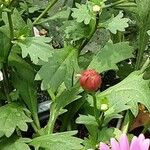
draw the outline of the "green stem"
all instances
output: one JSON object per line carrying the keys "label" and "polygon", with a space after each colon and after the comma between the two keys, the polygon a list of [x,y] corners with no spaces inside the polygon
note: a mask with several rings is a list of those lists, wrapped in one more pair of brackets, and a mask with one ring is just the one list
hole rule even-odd
{"label": "green stem", "polygon": [[52,91],[53,90],[49,89],[47,90],[50,97],[51,97],[52,101],[55,101],[56,96],[55,95]]}
{"label": "green stem", "polygon": [[11,103],[11,98],[9,94],[9,88],[8,90],[9,86],[7,75],[7,72],[5,68],[5,65],[3,69],[2,70],[4,80],[3,78],[3,84],[4,90],[7,100],[8,103]]}
{"label": "green stem", "polygon": [[138,70],[140,69],[142,60],[143,60],[143,56],[145,48],[145,44],[142,42],[144,42],[143,39],[145,39],[144,33],[143,29],[140,33],[139,38],[139,47],[136,60],[136,64],[135,69]]}
{"label": "green stem", "polygon": [[104,6],[103,8],[106,8],[115,6],[121,4],[125,2],[125,0],[122,0],[112,3],[109,4]]}
{"label": "green stem", "polygon": [[[32,126],[35,132],[35,133],[39,133],[40,127],[38,127],[39,122],[38,124],[39,120],[36,116],[38,115],[33,115],[32,113],[33,118],[33,122],[31,122],[31,126]],[[25,111],[25,114],[30,118],[31,118],[31,114],[29,112]],[[36,118],[37,118],[37,119],[36,120]]]}
{"label": "green stem", "polygon": [[92,25],[92,29],[90,34],[88,38],[86,40],[85,38],[85,42],[84,40],[83,42],[79,48],[79,55],[81,51],[90,41],[97,29],[99,21],[99,14],[97,14],[96,17],[95,26],[93,27]]}
{"label": "green stem", "polygon": [[[3,84],[4,88],[4,90],[8,103],[12,102],[11,101],[11,97],[9,95],[9,84],[10,86],[7,72],[7,70],[8,66],[7,68],[8,62],[8,58],[11,51],[12,45],[12,43],[11,43],[7,54],[5,63],[4,64],[4,68],[2,70],[4,78]],[[10,36],[11,42],[13,40],[14,36],[13,24],[11,14],[11,12],[7,12],[7,16],[9,25]]]}
{"label": "green stem", "polygon": [[128,133],[128,131],[130,123],[130,117],[129,113],[130,113],[128,109],[125,113],[124,111],[123,117],[124,115],[124,119],[121,126],[121,131],[124,133]]}
{"label": "green stem", "polygon": [[10,39],[13,40],[14,36],[14,31],[12,19],[11,14],[12,16],[11,12],[7,12],[7,14],[9,25],[10,35]]}
{"label": "green stem", "polygon": [[143,73],[144,73],[144,72],[150,64],[150,57],[148,57],[141,69],[140,72]]}
{"label": "green stem", "polygon": [[101,126],[101,122],[99,118],[99,115],[97,106],[97,102],[96,98],[95,93],[92,93],[93,100],[94,112],[95,119],[99,126],[100,127]]}
{"label": "green stem", "polygon": [[52,0],[51,2],[50,0],[47,6],[43,12],[37,17],[33,23],[33,25],[37,24],[38,22],[49,10],[58,0]]}
{"label": "green stem", "polygon": [[41,129],[39,119],[37,113],[33,113],[33,115],[32,113],[33,119],[35,123],[38,130],[40,130]]}
{"label": "green stem", "polygon": [[55,124],[57,117],[57,115],[55,114],[57,114],[55,110],[53,112],[51,109],[50,113],[50,117],[47,125],[47,134],[52,134],[54,129]]}
{"label": "green stem", "polygon": [[120,129],[122,124],[123,118],[119,118],[117,123],[116,128]]}
{"label": "green stem", "polygon": [[33,121],[32,123],[31,121],[31,125],[35,133],[39,134],[40,136],[39,130]]}

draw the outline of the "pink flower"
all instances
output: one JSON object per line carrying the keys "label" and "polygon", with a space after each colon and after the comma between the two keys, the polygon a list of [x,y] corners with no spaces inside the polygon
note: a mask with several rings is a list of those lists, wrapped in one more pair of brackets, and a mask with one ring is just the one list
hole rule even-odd
{"label": "pink flower", "polygon": [[126,134],[122,134],[119,141],[115,141],[117,140],[113,138],[111,138],[110,143],[110,148],[107,144],[103,143],[100,143],[100,145],[99,150],[149,150],[150,143],[150,139],[145,139],[144,135],[142,134],[141,133],[138,137],[134,136],[132,139],[131,143],[129,144],[128,138]]}

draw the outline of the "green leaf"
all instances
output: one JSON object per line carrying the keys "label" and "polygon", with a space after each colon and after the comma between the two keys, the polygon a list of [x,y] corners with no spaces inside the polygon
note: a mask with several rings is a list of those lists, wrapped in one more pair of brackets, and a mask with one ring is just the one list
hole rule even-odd
{"label": "green leaf", "polygon": [[70,41],[71,41],[72,44],[74,42],[80,40],[87,37],[89,34],[89,30],[88,26],[86,26],[83,24],[79,23],[74,20],[68,20],[70,21],[66,21],[62,27],[63,32],[65,32],[65,37],[67,42]]}
{"label": "green leaf", "polygon": [[67,90],[64,90],[58,97],[57,96],[55,101],[56,105],[56,107],[59,111],[62,107],[63,108],[74,101],[80,98],[78,95],[79,93],[79,88],[81,87],[77,86],[75,86]]}
{"label": "green leaf", "polygon": [[103,128],[102,129],[98,134],[98,141],[103,142],[108,142],[111,140],[109,139],[115,136],[114,133],[114,129],[112,128],[105,128],[107,127]]}
{"label": "green leaf", "polygon": [[97,128],[98,125],[96,121],[94,116],[88,115],[89,116],[84,115],[80,115],[76,120],[76,123],[79,124],[89,125],[96,126]]}
{"label": "green leaf", "polygon": [[16,88],[19,93],[19,94],[28,107],[32,114],[33,115],[34,115],[33,117],[37,116],[37,107],[38,109],[37,103],[37,99],[36,86],[34,82],[35,74],[34,70],[33,69],[26,61],[16,54],[15,53],[11,53],[9,57],[9,64],[12,68],[13,66],[13,72],[11,72],[13,86]]}
{"label": "green leaf", "polygon": [[12,104],[8,104],[4,106],[0,107],[0,120],[1,118],[0,124],[0,128],[1,126],[0,131],[1,135],[6,135],[6,137],[10,137],[13,133],[17,127],[21,130],[23,131],[27,131],[28,127],[27,123],[30,122],[32,122],[32,120],[26,116],[24,112],[23,107],[16,103],[10,103]]}
{"label": "green leaf", "polygon": [[102,50],[101,50],[95,55],[88,68],[95,69],[100,72],[101,72],[113,69],[118,69],[117,65],[116,64],[121,61],[125,60],[125,59],[133,57],[132,52],[133,52],[133,48],[131,46],[130,47],[128,42],[122,42],[114,44],[109,42],[108,42]]}
{"label": "green leaf", "polygon": [[[150,94],[149,81],[143,79],[143,74],[139,74],[139,73],[140,72],[136,71],[132,73],[126,78],[122,81],[116,85],[109,88],[103,92],[97,95],[97,99],[99,103],[99,108],[100,106],[100,100],[105,97],[109,100],[109,109],[105,112],[105,116],[106,114],[108,118],[112,113],[116,114],[124,110],[129,108],[132,112],[135,117],[138,113],[138,103],[141,103],[143,104],[148,108],[146,109],[150,110],[150,105],[149,96]],[[113,110],[111,113],[107,114],[112,108]]]}
{"label": "green leaf", "polygon": [[4,139],[0,141],[0,149],[3,150],[30,150],[29,146],[25,143],[27,143],[31,140],[29,139],[21,138],[19,139],[13,136],[14,137],[8,138],[10,139],[6,138],[2,138]]}
{"label": "green leaf", "polygon": [[129,25],[128,26],[129,19],[127,18],[123,18],[123,14],[121,11],[116,17],[112,16],[112,18],[103,23],[99,24],[100,27],[103,27],[109,30],[114,34],[118,33],[116,32],[119,31],[125,31],[125,27],[126,29]]}
{"label": "green leaf", "polygon": [[73,47],[69,46],[62,49],[58,50],[57,50],[49,60],[48,62],[44,64],[38,72],[35,78],[37,80],[42,80],[41,89],[43,90],[47,89],[51,89],[54,93],[60,85],[64,82],[67,88],[70,88],[72,85],[72,80],[73,72],[77,70],[78,66],[77,61],[77,50]]}
{"label": "green leaf", "polygon": [[[30,28],[32,27],[25,23],[25,22],[21,16],[17,9],[14,9],[12,16],[12,20],[14,29],[14,34],[16,38],[17,38],[23,35],[25,36],[29,36],[31,32],[32,29]],[[7,13],[3,13],[2,18],[5,23],[5,25],[1,27],[0,26],[0,31],[1,31],[7,35],[9,38],[10,33],[9,32],[9,24],[8,20]]]}
{"label": "green leaf", "polygon": [[48,58],[52,56],[52,48],[47,43],[51,41],[51,39],[47,37],[27,37],[25,40],[21,41],[17,41],[17,44],[21,47],[22,51],[22,57],[24,58],[28,56],[28,53],[30,57],[33,62],[33,63],[37,64],[40,58],[43,61],[48,61]]}
{"label": "green leaf", "polygon": [[80,23],[83,22],[85,23],[83,24],[87,24],[85,25],[89,24],[92,19],[94,19],[94,15],[92,13],[90,6],[87,4],[80,4],[76,3],[76,7],[78,8],[72,8],[73,14],[72,12],[72,17],[76,19],[76,21]]}
{"label": "green leaf", "polygon": [[61,150],[78,150],[82,149],[82,145],[80,144],[84,141],[81,139],[77,138],[72,135],[74,135],[78,132],[74,131],[70,131],[68,132],[56,133],[54,134],[46,135],[35,138],[34,138],[30,144],[31,145],[35,147],[35,149],[41,148],[45,148],[47,150],[56,150],[61,148]]}
{"label": "green leaf", "polygon": [[96,139],[91,136],[87,137],[89,138],[85,138],[83,143],[84,147],[83,150],[94,150],[95,149],[97,144],[98,144],[97,141],[97,139]]}
{"label": "green leaf", "polygon": [[[146,30],[149,30],[150,29],[149,25],[150,21],[150,1],[148,0],[142,0],[144,1],[140,0],[136,0],[137,6],[136,12],[137,18],[139,22],[141,27],[146,28]],[[144,25],[146,26],[141,26]]]}

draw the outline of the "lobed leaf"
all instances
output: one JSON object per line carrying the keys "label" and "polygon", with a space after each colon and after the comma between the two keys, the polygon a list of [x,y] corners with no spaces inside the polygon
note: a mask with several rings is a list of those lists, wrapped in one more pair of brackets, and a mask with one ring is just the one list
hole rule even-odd
{"label": "lobed leaf", "polygon": [[39,148],[45,148],[47,150],[55,150],[59,149],[64,150],[79,150],[83,148],[84,147],[80,144],[84,141],[83,140],[73,136],[74,135],[78,132],[74,131],[67,131],[69,132],[56,133],[48,135],[41,136],[33,139],[31,143],[29,144],[31,145],[38,149]]}
{"label": "lobed leaf", "polygon": [[136,116],[138,113],[138,103],[142,103],[143,104],[148,108],[146,109],[150,110],[150,103],[149,99],[150,91],[149,84],[149,80],[144,80],[143,78],[143,74],[139,74],[139,73],[140,72],[136,71],[132,73],[118,84],[109,88],[105,91],[99,94],[98,94],[97,98],[99,103],[99,108],[100,106],[100,99],[103,99],[101,98],[106,97],[109,101],[110,108],[106,111],[105,115],[108,117],[113,114],[115,115],[124,110],[129,109],[130,109],[134,116]]}
{"label": "lobed leaf", "polygon": [[129,43],[127,42],[122,42],[114,44],[109,42],[93,57],[93,59],[90,64],[88,68],[95,69],[100,72],[101,72],[113,69],[118,69],[117,65],[115,65],[119,62],[129,58],[133,57],[132,53],[133,51],[133,47],[129,46]]}
{"label": "lobed leaf", "polygon": [[73,14],[72,12],[72,17],[76,19],[76,21],[80,23],[83,22],[85,23],[83,24],[87,24],[85,25],[89,24],[92,19],[94,19],[94,15],[91,13],[91,9],[89,5],[87,4],[80,4],[76,3],[76,7],[78,8],[72,8]]}
{"label": "lobed leaf", "polygon": [[30,57],[33,62],[33,63],[37,64],[39,61],[40,58],[43,61],[48,61],[48,58],[52,56],[52,50],[53,50],[47,43],[51,41],[51,39],[47,37],[27,37],[26,39],[22,41],[18,41],[17,44],[21,47],[22,51],[22,57],[24,58],[28,56],[28,53]]}
{"label": "lobed leaf", "polygon": [[23,131],[27,131],[28,127],[27,123],[30,122],[32,122],[32,120],[26,116],[24,112],[23,107],[16,103],[10,103],[12,104],[8,104],[4,106],[0,107],[0,134],[1,136],[6,135],[6,137],[10,137],[12,135],[16,128],[18,128]]}
{"label": "lobed leaf", "polygon": [[109,32],[113,32],[111,33],[115,34],[118,32],[116,31],[122,31],[120,32],[125,31],[125,27],[126,28],[129,26],[128,21],[129,23],[129,19],[127,18],[123,18],[123,13],[121,12],[120,11],[118,15],[114,17],[113,15],[112,18],[111,18],[105,22],[104,23],[100,23],[99,26],[102,27],[106,28],[107,29],[111,31]]}
{"label": "lobed leaf", "polygon": [[73,47],[69,46],[55,52],[52,56],[47,63],[44,64],[38,72],[35,78],[35,80],[42,80],[41,89],[43,90],[47,89],[51,89],[54,93],[60,85],[64,82],[67,88],[70,88],[72,84],[72,77],[75,70],[77,70],[78,65],[77,62],[77,50]]}
{"label": "lobed leaf", "polygon": [[10,139],[6,138],[2,138],[4,139],[0,141],[0,149],[3,150],[30,150],[29,146],[25,143],[31,142],[30,141],[30,139],[22,138],[18,138],[14,136],[12,137],[8,138]]}

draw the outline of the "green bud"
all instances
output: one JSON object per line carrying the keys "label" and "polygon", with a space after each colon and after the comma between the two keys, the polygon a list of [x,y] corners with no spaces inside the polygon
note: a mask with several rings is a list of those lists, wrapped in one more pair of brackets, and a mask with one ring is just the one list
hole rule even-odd
{"label": "green bud", "polygon": [[101,104],[101,111],[107,111],[108,109],[109,108],[107,104]]}

